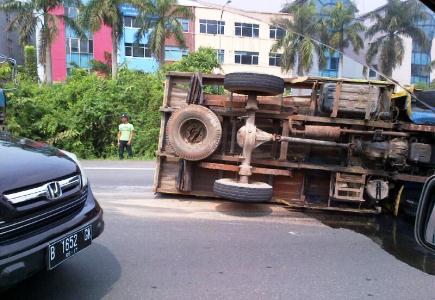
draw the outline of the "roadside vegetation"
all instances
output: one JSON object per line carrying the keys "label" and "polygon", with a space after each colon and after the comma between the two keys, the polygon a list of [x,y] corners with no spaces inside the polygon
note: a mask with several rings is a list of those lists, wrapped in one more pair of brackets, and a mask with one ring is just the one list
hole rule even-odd
{"label": "roadside vegetation", "polygon": [[[35,78],[34,71],[26,65],[20,68],[17,86],[10,80],[10,66],[4,64],[0,66],[0,79],[9,80],[7,93],[8,99],[7,126],[9,131],[14,135],[46,142],[59,148],[73,152],[82,158],[115,158],[117,152],[116,135],[119,122],[119,118],[122,113],[128,113],[136,131],[133,148],[136,157],[152,158],[155,154],[160,126],[160,113],[159,109],[162,103],[164,80],[167,71],[197,71],[205,73],[210,73],[219,66],[215,51],[210,48],[201,48],[196,52],[189,55],[178,62],[166,65],[161,71],[154,74],[148,74],[138,71],[128,70],[126,66],[121,67],[116,78],[101,76],[96,72],[89,73],[82,69],[74,69],[72,73],[64,83],[51,85],[40,85]],[[27,57],[25,61],[34,64],[34,59]],[[32,47],[28,46],[26,53],[32,53]]]}

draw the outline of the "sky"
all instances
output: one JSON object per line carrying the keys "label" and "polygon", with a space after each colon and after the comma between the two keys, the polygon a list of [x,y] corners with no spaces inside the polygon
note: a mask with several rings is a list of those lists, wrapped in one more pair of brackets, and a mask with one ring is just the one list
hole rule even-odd
{"label": "sky", "polygon": [[[232,0],[232,2],[229,6],[231,7],[249,10],[259,11],[276,12],[280,11],[283,6],[287,1],[285,0]],[[368,12],[376,8],[385,4],[387,0],[354,0],[355,4],[356,3],[361,14]],[[204,1],[217,4],[224,5],[227,0],[204,0]]]}

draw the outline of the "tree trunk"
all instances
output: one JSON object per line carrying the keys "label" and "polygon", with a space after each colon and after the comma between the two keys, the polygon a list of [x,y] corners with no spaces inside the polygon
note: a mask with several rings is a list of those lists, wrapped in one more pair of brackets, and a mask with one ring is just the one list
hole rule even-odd
{"label": "tree trunk", "polygon": [[117,78],[118,68],[118,39],[116,35],[116,34],[113,33],[113,28],[112,31],[112,59],[111,57],[112,63],[112,79],[116,79]]}
{"label": "tree trunk", "polygon": [[344,63],[344,57],[342,53],[343,52],[340,52],[339,57],[339,63],[338,74],[338,78],[342,78],[343,77]]}
{"label": "tree trunk", "polygon": [[45,48],[46,53],[45,56],[46,56],[45,61],[46,59],[45,66],[45,83],[50,84],[52,84],[52,62],[51,49],[51,45],[49,44],[47,44]]}
{"label": "tree trunk", "polygon": [[302,62],[301,63],[300,55],[297,55],[296,60],[297,72],[297,76],[302,76],[304,75]]}
{"label": "tree trunk", "polygon": [[159,65],[159,67],[162,67],[164,65],[165,61],[165,44],[164,42],[160,50]]}

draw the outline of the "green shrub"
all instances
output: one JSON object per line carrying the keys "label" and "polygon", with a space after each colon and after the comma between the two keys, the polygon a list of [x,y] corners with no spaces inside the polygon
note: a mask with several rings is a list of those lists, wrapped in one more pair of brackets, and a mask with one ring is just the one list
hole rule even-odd
{"label": "green shrub", "polygon": [[101,158],[114,157],[116,153],[116,137],[120,114],[126,112],[131,116],[131,123],[135,126],[136,136],[133,142],[133,148],[136,156],[145,157],[151,157],[155,155],[160,123],[160,114],[159,109],[162,100],[163,88],[162,80],[158,76],[125,70],[121,70],[117,80],[103,78],[79,69],[74,69],[71,75],[65,83],[47,86],[40,86],[29,80],[21,81],[18,88],[9,94],[8,121],[8,128],[13,134],[50,143],[59,148],[73,152],[83,158]]}
{"label": "green shrub", "polygon": [[34,46],[28,45],[24,47],[24,69],[25,75],[29,77],[29,79],[37,81],[37,58],[36,49]]}
{"label": "green shrub", "polygon": [[[49,143],[59,148],[73,152],[82,158],[104,158],[115,157],[117,152],[117,132],[121,113],[128,113],[136,132],[133,142],[133,148],[135,156],[151,158],[155,156],[160,128],[160,113],[159,109],[162,103],[164,78],[167,71],[180,71],[210,73],[219,66],[215,50],[208,48],[200,48],[197,52],[191,53],[179,62],[167,65],[160,71],[155,74],[146,74],[142,72],[126,70],[126,67],[120,69],[118,78],[114,80],[94,74],[89,74],[86,70],[74,68],[67,81],[61,84],[39,86],[29,72],[34,69],[27,62],[24,70],[20,69],[21,76],[17,87],[9,92],[8,97],[7,128],[15,135]],[[94,68],[103,73],[110,71],[109,56],[104,67],[102,63],[94,63]],[[30,58],[32,50],[26,47],[26,56]],[[214,87],[207,87],[206,91],[214,91]],[[9,70],[0,70],[0,79],[3,73]]]}

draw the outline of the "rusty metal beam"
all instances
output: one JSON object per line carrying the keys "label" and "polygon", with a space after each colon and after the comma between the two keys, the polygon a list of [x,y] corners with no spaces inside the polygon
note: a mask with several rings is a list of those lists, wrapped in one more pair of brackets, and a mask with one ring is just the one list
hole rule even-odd
{"label": "rusty metal beam", "polygon": [[[198,166],[202,168],[216,170],[220,170],[234,172],[239,172],[240,168],[236,165],[225,164],[219,163],[201,162]],[[252,173],[259,174],[267,175],[282,176],[292,177],[292,172],[288,170],[276,169],[265,168],[259,167],[252,167]]]}

